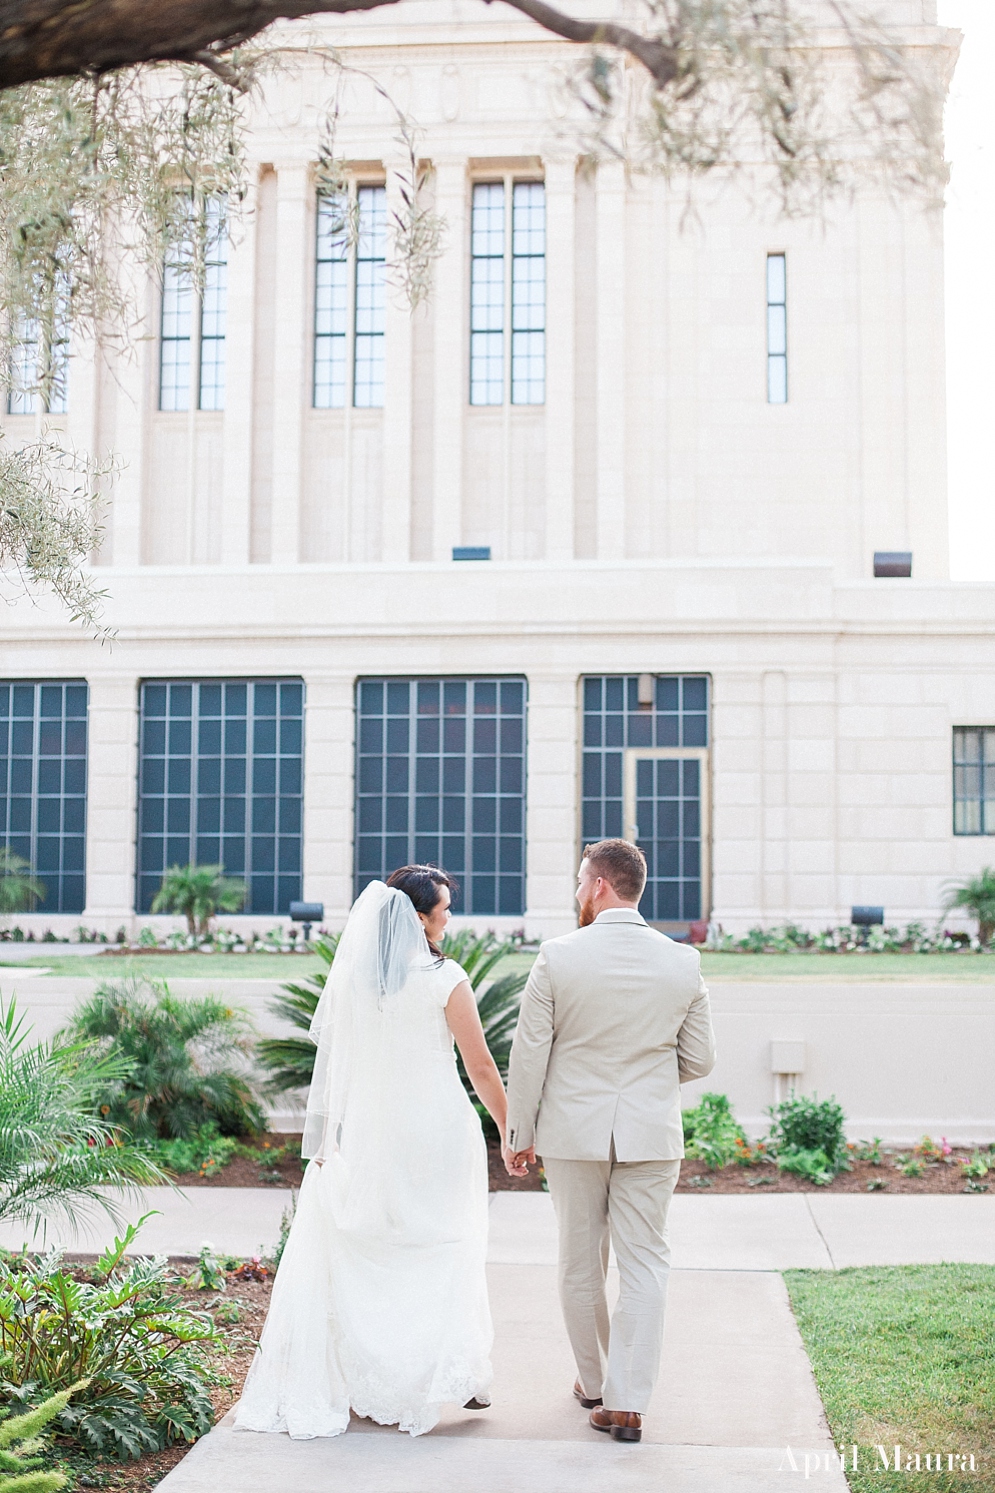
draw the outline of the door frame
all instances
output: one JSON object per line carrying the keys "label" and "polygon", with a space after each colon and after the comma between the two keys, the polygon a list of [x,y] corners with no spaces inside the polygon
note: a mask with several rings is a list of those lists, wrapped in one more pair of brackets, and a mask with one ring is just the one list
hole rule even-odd
{"label": "door frame", "polygon": [[698,921],[708,921],[711,916],[712,903],[711,894],[711,794],[710,749],[706,747],[631,747],[623,749],[623,838],[634,844],[638,838],[638,825],[636,821],[636,761],[649,759],[696,760],[701,764],[700,797],[701,831],[701,913]]}

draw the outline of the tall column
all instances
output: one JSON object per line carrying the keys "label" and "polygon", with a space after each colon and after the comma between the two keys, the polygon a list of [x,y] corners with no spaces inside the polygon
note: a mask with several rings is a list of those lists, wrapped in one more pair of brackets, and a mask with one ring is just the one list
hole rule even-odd
{"label": "tall column", "polygon": [[306,695],[303,892],[305,899],[323,901],[327,924],[340,929],[352,902],[354,689],[352,676],[308,674],[305,681]]}
{"label": "tall column", "polygon": [[547,938],[571,931],[576,925],[574,889],[577,866],[579,784],[576,770],[564,770],[564,765],[577,763],[579,718],[576,675],[529,673],[529,724],[526,839],[527,849],[526,910],[525,927],[529,937]]}
{"label": "tall column", "polygon": [[602,162],[598,167],[596,184],[597,290],[597,415],[597,558],[603,561],[624,558],[626,549],[625,478],[625,167],[622,163]]}
{"label": "tall column", "polygon": [[[412,315],[403,291],[388,284],[386,302],[385,337],[385,388],[383,422],[383,516],[381,553],[383,561],[399,563],[410,559],[411,534],[412,432]],[[388,164],[387,185],[388,214],[403,210],[398,174]]]}
{"label": "tall column", "polygon": [[138,679],[136,675],[89,673],[86,869],[87,894],[84,921],[97,922],[110,932],[123,921],[130,925],[135,905],[135,871],[138,720]]}
{"label": "tall column", "polygon": [[223,434],[223,491],[221,537],[221,561],[228,565],[247,565],[250,551],[250,508],[252,465],[255,307],[254,303],[256,246],[255,217],[258,194],[255,180],[249,190],[239,221],[234,226],[228,253],[226,339],[226,380]]}
{"label": "tall column", "polygon": [[303,415],[305,388],[305,355],[309,341],[306,316],[309,299],[307,295],[307,267],[311,263],[307,235],[310,216],[308,209],[309,175],[307,163],[296,161],[277,162],[276,286],[273,419],[273,460],[271,558],[274,564],[295,565],[299,560]]}
{"label": "tall column", "polygon": [[[133,567],[142,563],[142,523],[143,491],[146,479],[145,442],[149,416],[158,400],[158,323],[160,291],[141,266],[123,266],[123,272],[132,282],[128,289],[138,305],[145,308],[144,329],[137,329],[133,340],[134,356],[126,356],[109,347],[100,357],[97,364],[98,391],[96,396],[101,447],[114,453],[118,468],[107,484],[112,497],[111,514],[113,564],[119,567]],[[185,469],[179,478],[184,494],[187,490]]]}
{"label": "tall column", "polygon": [[434,354],[435,417],[434,462],[435,472],[432,555],[435,560],[450,560],[452,547],[460,543],[461,533],[463,426],[468,399],[467,376],[469,310],[467,232],[467,192],[466,159],[436,162],[436,205],[446,224],[445,250],[436,263],[434,301],[435,331]]}
{"label": "tall column", "polygon": [[546,368],[546,527],[545,557],[548,563],[573,559],[574,504],[575,412],[575,207],[576,165],[573,157],[565,161],[546,161],[546,235],[547,263]]}

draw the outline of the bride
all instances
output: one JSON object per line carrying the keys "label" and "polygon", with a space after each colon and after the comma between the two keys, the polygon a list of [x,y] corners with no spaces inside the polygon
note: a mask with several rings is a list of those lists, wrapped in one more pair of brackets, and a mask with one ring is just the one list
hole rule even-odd
{"label": "bride", "polygon": [[480,1122],[456,1071],[454,1039],[475,1090],[493,1117],[505,1145],[506,1095],[483,1033],[473,992],[464,971],[438,948],[450,915],[452,879],[433,866],[407,866],[366,887],[353,906],[310,1029],[317,1051],[301,1148],[307,1165],[293,1224],[274,1285],[269,1315],[235,1416],[237,1429],[288,1432],[294,1439],[337,1435],[347,1429],[351,1413],[419,1435],[431,1430],[448,1402],[479,1410],[490,1404],[492,1328],[486,1289],[487,1162]]}

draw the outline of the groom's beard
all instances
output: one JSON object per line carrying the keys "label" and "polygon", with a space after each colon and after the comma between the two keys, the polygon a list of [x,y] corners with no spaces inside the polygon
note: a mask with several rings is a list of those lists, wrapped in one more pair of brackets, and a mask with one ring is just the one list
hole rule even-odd
{"label": "groom's beard", "polygon": [[579,926],[584,927],[588,926],[594,922],[597,915],[592,901],[588,900],[580,905],[579,912]]}

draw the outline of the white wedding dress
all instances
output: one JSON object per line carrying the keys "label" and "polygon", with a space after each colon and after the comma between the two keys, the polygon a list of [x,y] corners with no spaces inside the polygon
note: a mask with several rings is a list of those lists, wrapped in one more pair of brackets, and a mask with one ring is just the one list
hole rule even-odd
{"label": "white wedding dress", "polygon": [[351,1412],[419,1436],[433,1428],[445,1404],[490,1400],[492,1329],[484,1274],[487,1233],[487,1162],[481,1124],[460,1080],[444,1008],[454,987],[467,976],[458,964],[433,958],[409,898],[375,882],[358,899],[342,939],[311,1031],[319,1047],[302,1150],[325,1159],[306,1168],[295,1217],[275,1281],[268,1319],[236,1413],[236,1428],[287,1433],[296,1439],[335,1435],[347,1430]]}

